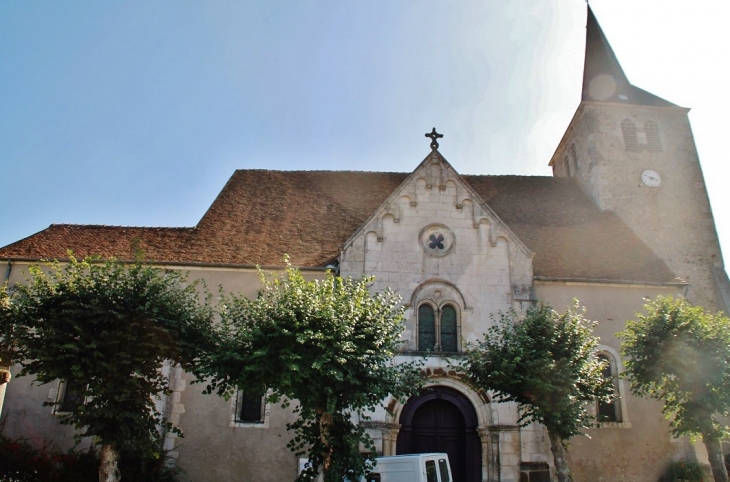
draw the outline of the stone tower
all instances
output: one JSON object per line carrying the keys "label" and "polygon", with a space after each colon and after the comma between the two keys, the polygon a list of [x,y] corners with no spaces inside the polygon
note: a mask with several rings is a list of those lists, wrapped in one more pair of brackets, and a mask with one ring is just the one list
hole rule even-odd
{"label": "stone tower", "polygon": [[722,309],[726,311],[730,300],[727,279],[704,180],[688,116],[689,109],[675,105],[633,85],[629,82],[589,6],[588,9],[585,61],[581,103],[550,162],[555,177],[573,177],[601,209],[613,211],[681,278],[690,283],[686,298],[711,310]]}

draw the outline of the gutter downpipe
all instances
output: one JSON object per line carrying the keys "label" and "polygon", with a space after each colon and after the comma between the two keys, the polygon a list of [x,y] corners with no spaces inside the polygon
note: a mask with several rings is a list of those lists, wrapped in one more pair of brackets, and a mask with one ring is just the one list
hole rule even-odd
{"label": "gutter downpipe", "polygon": [[[9,369],[9,361],[0,361],[0,417],[1,419],[4,401],[7,385],[10,380],[11,376]],[[12,268],[12,260],[8,260],[4,283],[6,284],[8,283]]]}

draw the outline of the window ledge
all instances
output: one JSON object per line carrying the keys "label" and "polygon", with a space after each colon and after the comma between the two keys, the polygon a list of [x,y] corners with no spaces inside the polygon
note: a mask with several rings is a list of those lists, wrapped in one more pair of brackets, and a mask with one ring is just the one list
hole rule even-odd
{"label": "window ledge", "polygon": [[632,428],[631,422],[626,421],[628,422],[599,422],[599,427],[602,428],[622,428],[626,429],[628,428]]}
{"label": "window ledge", "polygon": [[412,356],[427,357],[442,357],[446,358],[453,357],[460,357],[465,354],[462,352],[453,352],[431,351],[405,350],[397,353],[397,354],[402,355]]}
{"label": "window ledge", "polygon": [[268,419],[262,422],[243,422],[233,421],[229,423],[229,427],[234,428],[269,428]]}

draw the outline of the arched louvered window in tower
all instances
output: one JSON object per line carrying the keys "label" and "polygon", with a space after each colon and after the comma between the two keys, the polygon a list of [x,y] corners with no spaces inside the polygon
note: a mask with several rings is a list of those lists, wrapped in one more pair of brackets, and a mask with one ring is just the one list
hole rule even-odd
{"label": "arched louvered window in tower", "polygon": [[631,120],[625,119],[621,124],[624,142],[626,149],[636,150],[638,147],[637,132],[636,125]]}
{"label": "arched louvered window in tower", "polygon": [[647,141],[647,149],[655,151],[661,151],[662,149],[661,140],[659,134],[659,129],[657,124],[653,122],[649,121],[645,123],[645,130]]}
{"label": "arched louvered window in tower", "polygon": [[421,304],[418,309],[418,351],[431,351],[435,350],[436,344],[436,323],[435,312],[432,306],[428,304]]}

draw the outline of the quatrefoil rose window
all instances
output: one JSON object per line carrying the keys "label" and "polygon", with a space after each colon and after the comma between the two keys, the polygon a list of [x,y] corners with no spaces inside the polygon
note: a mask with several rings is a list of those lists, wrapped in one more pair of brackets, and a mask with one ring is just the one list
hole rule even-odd
{"label": "quatrefoil rose window", "polygon": [[425,252],[431,256],[441,257],[447,255],[452,249],[455,242],[455,238],[453,233],[447,226],[440,224],[432,224],[422,228],[420,235],[421,244]]}

